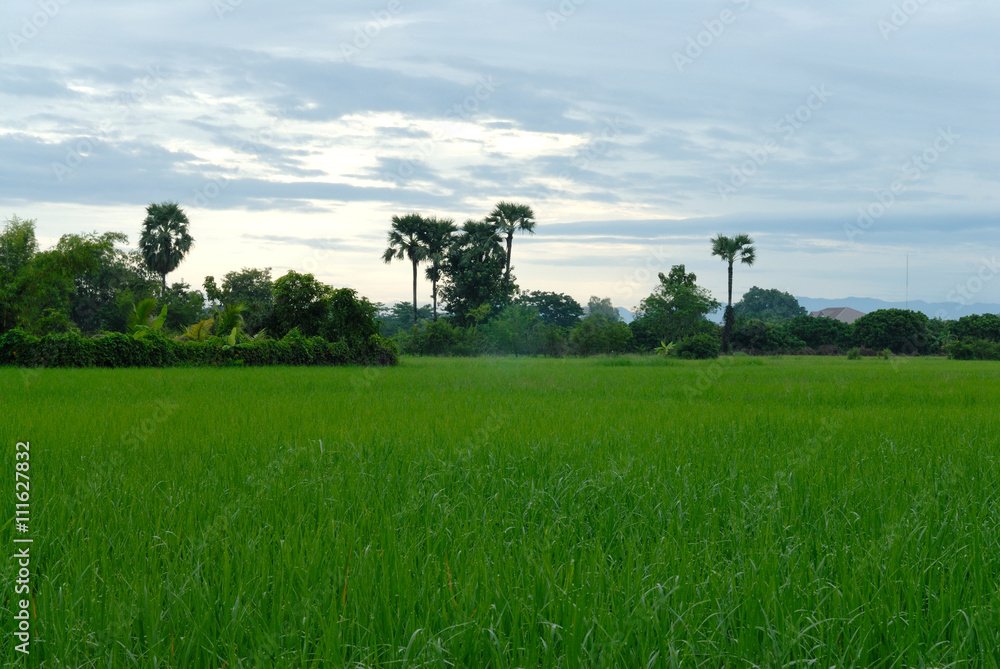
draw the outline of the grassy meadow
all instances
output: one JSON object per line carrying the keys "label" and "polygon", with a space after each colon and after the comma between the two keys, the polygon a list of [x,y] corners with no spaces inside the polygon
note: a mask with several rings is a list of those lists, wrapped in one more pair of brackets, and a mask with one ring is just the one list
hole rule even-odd
{"label": "grassy meadow", "polygon": [[[60,369],[0,369],[0,430],[5,446],[4,504],[13,516],[14,443],[31,441],[32,653],[27,661],[12,649],[15,561],[3,559],[3,666],[88,667],[784,667],[996,667],[1000,659],[1000,364],[935,359],[739,358],[701,362],[624,357],[588,359],[404,359],[398,368]],[[11,556],[15,527],[7,520],[0,534]]]}

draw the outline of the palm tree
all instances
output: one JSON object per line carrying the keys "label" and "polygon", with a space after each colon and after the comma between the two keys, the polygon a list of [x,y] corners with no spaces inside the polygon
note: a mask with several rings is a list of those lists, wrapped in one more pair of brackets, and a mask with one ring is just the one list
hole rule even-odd
{"label": "palm tree", "polygon": [[458,229],[452,219],[439,219],[435,217],[431,217],[424,220],[424,227],[421,240],[431,264],[426,270],[426,277],[432,281],[433,321],[437,321],[437,311],[438,283],[442,277],[442,265],[446,253],[453,241],[453,234]]}
{"label": "palm tree", "polygon": [[388,246],[382,256],[384,262],[389,263],[394,259],[400,259],[407,258],[411,261],[413,270],[413,305],[414,325],[417,325],[417,271],[418,263],[427,258],[427,250],[422,241],[426,224],[425,218],[418,214],[413,213],[402,216],[392,216],[392,225],[387,237]]}
{"label": "palm tree", "polygon": [[485,220],[496,227],[499,233],[506,235],[506,268],[504,278],[504,285],[509,287],[510,281],[511,256],[513,235],[517,231],[527,232],[533,235],[535,226],[534,213],[529,206],[501,200],[496,206],[493,211]]}
{"label": "palm tree", "polygon": [[732,295],[733,291],[733,270],[734,264],[737,260],[751,267],[755,261],[755,251],[753,240],[746,234],[741,233],[731,238],[720,234],[712,239],[712,255],[720,257],[724,261],[728,263],[728,301],[724,316],[723,349],[729,351],[729,341],[732,333],[733,323]]}
{"label": "palm tree", "polygon": [[139,249],[148,268],[153,272],[160,275],[162,290],[166,290],[166,274],[176,269],[191,248],[194,240],[188,232],[189,219],[176,202],[152,203],[146,208],[147,216],[143,223],[143,227],[139,241]]}

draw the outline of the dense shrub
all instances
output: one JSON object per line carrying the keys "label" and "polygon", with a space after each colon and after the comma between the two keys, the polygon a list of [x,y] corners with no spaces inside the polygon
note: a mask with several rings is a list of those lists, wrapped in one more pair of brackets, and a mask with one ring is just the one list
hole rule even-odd
{"label": "dense shrub", "polygon": [[970,339],[984,340],[994,342],[1000,342],[1000,315],[990,314],[975,315],[965,316],[949,324],[950,333],[959,340]]}
{"label": "dense shrub", "polygon": [[955,360],[1000,360],[1000,343],[983,339],[967,339],[969,338],[950,342],[943,347],[948,357]]}
{"label": "dense shrub", "polygon": [[714,334],[704,333],[688,336],[679,342],[676,347],[675,352],[678,357],[685,359],[711,359],[718,358],[721,350],[721,342],[718,336]]}
{"label": "dense shrub", "polygon": [[754,319],[740,319],[736,321],[732,336],[732,344],[737,350],[769,352],[784,351],[796,351],[806,347],[806,343],[788,332],[787,328],[780,324]]}
{"label": "dense shrub", "polygon": [[144,367],[224,365],[342,365],[346,364],[393,365],[397,363],[399,351],[393,342],[375,334],[354,348],[342,341],[330,342],[320,336],[306,337],[294,329],[281,340],[244,341],[230,346],[225,339],[216,338],[206,341],[177,341],[154,332],[139,339],[120,333],[107,333],[89,339],[74,333],[54,334],[39,338],[15,328],[0,337],[0,365],[15,365],[29,367]]}
{"label": "dense shrub", "polygon": [[831,346],[840,349],[848,348],[851,344],[854,326],[832,318],[805,316],[797,316],[786,323],[785,328],[788,335],[804,342],[809,348],[818,349]]}
{"label": "dense shrub", "polygon": [[928,318],[924,313],[902,309],[882,309],[870,313],[858,319],[854,324],[853,343],[859,347],[881,350],[887,348],[897,354],[921,354],[930,352],[934,348],[927,330]]}
{"label": "dense shrub", "polygon": [[613,322],[602,315],[592,315],[585,318],[570,332],[569,341],[570,350],[573,354],[583,356],[599,354],[625,353],[633,350],[633,337],[631,329],[625,324],[621,322]]}

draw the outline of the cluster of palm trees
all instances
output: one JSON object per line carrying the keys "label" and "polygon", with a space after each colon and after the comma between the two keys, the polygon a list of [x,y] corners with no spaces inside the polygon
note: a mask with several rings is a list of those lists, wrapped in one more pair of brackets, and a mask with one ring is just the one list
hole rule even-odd
{"label": "cluster of palm trees", "polygon": [[[483,221],[468,220],[459,230],[453,219],[424,216],[414,213],[393,217],[387,239],[387,247],[382,255],[383,262],[389,263],[395,260],[409,260],[413,270],[413,300],[414,324],[418,323],[417,304],[418,264],[425,261],[431,263],[426,271],[427,278],[432,282],[433,320],[437,320],[438,284],[444,277],[445,262],[448,252],[459,251],[473,261],[484,262],[499,252],[504,253],[504,286],[509,288],[513,237],[516,232],[525,232],[533,234],[536,223],[533,210],[527,205],[502,200]],[[502,246],[505,242],[505,253]]]}

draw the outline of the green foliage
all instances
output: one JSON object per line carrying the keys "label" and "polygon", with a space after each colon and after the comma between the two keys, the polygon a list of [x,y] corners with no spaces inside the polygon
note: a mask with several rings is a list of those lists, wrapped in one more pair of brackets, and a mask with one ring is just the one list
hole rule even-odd
{"label": "green foliage", "polygon": [[[432,283],[432,319],[437,321],[438,313],[438,285],[443,277],[443,265],[445,257],[453,241],[453,234],[458,230],[452,219],[440,219],[436,217],[428,217],[423,220],[423,224],[418,236],[430,265],[425,272],[427,277]],[[412,317],[409,325],[413,325]]]}
{"label": "green foliage", "polygon": [[575,299],[565,294],[541,291],[532,291],[521,295],[514,301],[519,304],[535,308],[543,321],[547,324],[565,328],[573,328],[583,316],[585,310]]}
{"label": "green foliage", "polygon": [[836,347],[840,349],[844,349],[850,346],[853,338],[854,329],[853,325],[834,319],[822,317],[813,317],[806,315],[793,318],[785,324],[785,328],[789,335],[803,341],[806,346],[816,350],[826,347]]}
{"label": "green foliage", "polygon": [[374,334],[354,348],[344,341],[330,342],[320,336],[306,337],[294,329],[281,340],[250,340],[238,337],[236,332],[231,332],[225,337],[211,337],[181,341],[168,338],[160,332],[150,329],[140,339],[121,333],[109,333],[96,337],[85,337],[73,332],[36,337],[19,329],[13,329],[0,336],[0,366],[9,365],[28,367],[161,367],[177,365],[201,366],[266,365],[334,365],[355,364],[384,366],[397,364],[399,352],[394,343]]}
{"label": "green foliage", "polygon": [[518,231],[533,234],[536,223],[533,210],[528,205],[506,201],[500,201],[486,218],[485,222],[495,227],[497,233],[505,239],[506,245],[504,283],[510,296],[513,292],[510,287],[511,281],[510,277],[513,234]]}
{"label": "green foliage", "polygon": [[733,306],[735,319],[756,319],[766,322],[782,322],[800,316],[808,315],[805,308],[800,305],[795,297],[788,293],[775,289],[764,289],[754,286],[744,294],[742,299]]}
{"label": "green foliage", "polygon": [[716,334],[704,333],[687,336],[679,342],[676,347],[676,352],[677,356],[683,359],[713,359],[718,357],[721,351],[721,342]]}
{"label": "green foliage", "polygon": [[966,338],[961,340],[951,341],[944,345],[944,350],[948,358],[956,360],[1000,360],[1000,342],[984,339]]}
{"label": "green foliage", "polygon": [[38,248],[35,231],[36,223],[35,219],[20,219],[16,214],[5,220],[4,230],[0,234],[0,277],[13,277],[18,275],[27,265],[37,252]]}
{"label": "green foliage", "polygon": [[738,319],[735,323],[731,340],[734,347],[738,350],[753,352],[797,351],[806,347],[806,342],[790,334],[787,328],[780,324],[766,322],[758,319]]}
{"label": "green foliage", "polygon": [[139,249],[149,270],[161,276],[161,287],[166,291],[166,275],[176,269],[193,246],[193,239],[188,231],[189,221],[185,213],[176,202],[151,203],[146,209],[147,215],[143,222],[139,242]]}
{"label": "green foliage", "polygon": [[280,338],[296,328],[306,336],[316,336],[320,333],[329,317],[330,288],[319,281],[311,274],[301,274],[291,270],[274,282],[274,306],[269,331]]}
{"label": "green foliage", "polygon": [[353,349],[362,347],[373,336],[379,334],[379,323],[376,319],[376,307],[365,298],[359,296],[352,288],[333,289],[328,293],[329,317],[321,329],[321,335],[329,341],[341,341],[346,343]]}
{"label": "green foliage", "polygon": [[167,311],[167,316],[163,327],[166,330],[175,332],[182,331],[191,323],[201,320],[205,312],[205,301],[203,295],[198,291],[192,291],[188,284],[182,282],[172,284],[166,291],[162,293],[160,299]]}
{"label": "green foliage", "polygon": [[223,278],[221,288],[217,286],[213,276],[206,277],[204,284],[205,294],[210,302],[223,306],[242,304],[246,308],[243,313],[245,330],[252,334],[256,333],[267,327],[271,319],[274,306],[273,283],[271,277],[271,268],[258,269],[254,268],[244,268],[239,271],[228,272]]}
{"label": "green foliage", "polygon": [[161,331],[166,320],[168,309],[166,305],[162,307],[158,315],[156,315],[156,300],[148,298],[136,304],[129,318],[128,333],[138,340],[153,332]]}
{"label": "green foliage", "polygon": [[861,353],[859,348],[855,347],[848,350],[847,355],[847,360],[857,360],[861,358]]}
{"label": "green foliage", "polygon": [[487,312],[497,313],[510,302],[517,289],[514,277],[505,283],[506,254],[496,228],[492,224],[470,220],[463,225],[460,232],[455,236],[442,264],[443,279],[440,292],[449,313],[453,315],[459,325],[468,325],[477,322],[473,315],[474,310],[486,307]]}
{"label": "green foliage", "polygon": [[529,355],[541,353],[544,349],[546,326],[535,308],[512,303],[502,310],[482,328],[481,333],[484,351],[489,354],[512,355]]}
{"label": "green foliage", "polygon": [[600,298],[596,296],[591,296],[589,300],[585,313],[589,316],[601,316],[612,322],[617,322],[622,320],[619,311],[613,306],[611,298]]}
{"label": "green foliage", "polygon": [[684,265],[674,265],[667,276],[662,273],[658,275],[660,283],[652,294],[643,300],[637,308],[637,317],[631,325],[639,350],[649,351],[662,341],[678,341],[692,334],[714,332],[715,326],[707,319],[707,315],[718,308],[719,304],[706,289],[698,287],[695,273],[687,273]]}
{"label": "green foliage", "polygon": [[[413,326],[413,308],[410,302],[399,302],[388,308],[380,305],[376,315],[382,324],[380,334],[389,338],[395,337],[399,333],[409,331]],[[431,307],[426,305],[418,308],[418,322],[433,320],[433,313]]]}
{"label": "green foliage", "polygon": [[884,309],[872,312],[858,319],[854,324],[853,342],[857,346],[879,350],[886,348],[897,354],[922,354],[930,352],[932,344],[927,331],[928,317],[921,312],[899,309]]}
{"label": "green foliage", "polygon": [[626,353],[634,349],[634,338],[631,329],[621,321],[613,321],[601,315],[591,315],[584,318],[569,334],[569,348],[574,355],[585,356],[600,354],[615,354]]}
{"label": "green foliage", "polygon": [[990,314],[982,314],[961,317],[957,320],[949,323],[950,332],[956,339],[977,339],[995,342],[1000,342],[1000,315]]}

